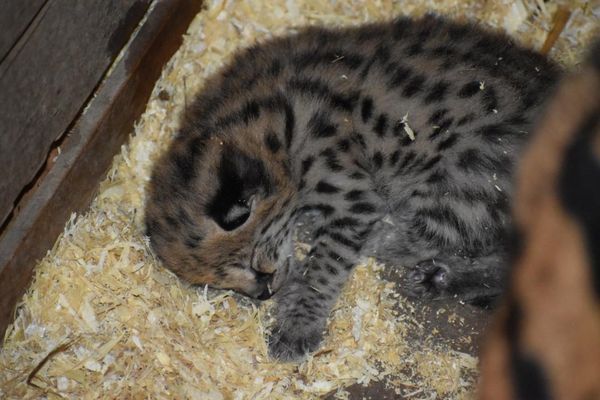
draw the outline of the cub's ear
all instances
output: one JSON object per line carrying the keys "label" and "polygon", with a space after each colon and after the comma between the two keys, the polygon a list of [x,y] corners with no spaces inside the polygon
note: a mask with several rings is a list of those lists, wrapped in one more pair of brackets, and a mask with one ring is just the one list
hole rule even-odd
{"label": "cub's ear", "polygon": [[250,215],[253,198],[257,196],[268,196],[271,192],[272,186],[263,161],[252,157],[233,147],[227,146],[223,150],[217,173],[218,181],[218,189],[212,199],[207,206],[207,214],[222,228],[227,231],[233,230],[244,224]]}

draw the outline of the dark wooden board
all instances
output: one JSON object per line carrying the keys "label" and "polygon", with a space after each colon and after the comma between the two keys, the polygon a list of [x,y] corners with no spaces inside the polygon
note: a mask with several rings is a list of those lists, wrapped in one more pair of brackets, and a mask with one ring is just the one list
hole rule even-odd
{"label": "dark wooden board", "polygon": [[15,306],[29,284],[35,264],[48,250],[62,231],[71,211],[80,212],[88,207],[114,156],[133,128],[133,123],[143,111],[156,80],[159,76],[163,66],[180,45],[182,37],[193,17],[201,10],[201,0],[157,0],[140,29],[108,76],[100,85],[83,113],[79,116],[62,145],[62,152],[21,211],[10,223],[0,240],[0,335],[4,332],[14,315]]}
{"label": "dark wooden board", "polygon": [[11,49],[27,29],[38,13],[49,0],[0,0],[0,62],[4,59]]}
{"label": "dark wooden board", "polygon": [[122,49],[150,5],[151,0],[114,0],[92,1],[49,0],[36,15],[20,38],[0,64],[0,159],[0,166],[10,174],[4,174],[0,180],[0,226],[9,214],[15,201],[36,175],[44,163],[51,145],[62,135],[78,113],[118,53]]}

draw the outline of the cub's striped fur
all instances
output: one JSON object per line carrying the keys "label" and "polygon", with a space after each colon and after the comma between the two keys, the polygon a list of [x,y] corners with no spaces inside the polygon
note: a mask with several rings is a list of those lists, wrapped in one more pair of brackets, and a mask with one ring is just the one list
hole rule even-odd
{"label": "cub's striped fur", "polygon": [[[432,15],[416,20],[400,18],[393,21],[339,29],[307,28],[294,35],[273,39],[239,52],[222,71],[208,81],[187,113],[182,129],[166,155],[157,163],[149,190],[146,220],[152,246],[165,265],[190,282],[237,290],[253,297],[267,298],[274,289],[277,299],[277,323],[270,341],[271,354],[281,359],[294,359],[318,347],[329,312],[360,254],[373,254],[390,265],[407,266],[405,293],[416,296],[455,296],[475,302],[498,295],[501,287],[513,165],[539,107],[552,88],[560,70],[541,56],[512,44],[508,38],[470,25],[453,23]],[[318,213],[312,249],[303,262],[292,259],[294,222],[306,213]]]}

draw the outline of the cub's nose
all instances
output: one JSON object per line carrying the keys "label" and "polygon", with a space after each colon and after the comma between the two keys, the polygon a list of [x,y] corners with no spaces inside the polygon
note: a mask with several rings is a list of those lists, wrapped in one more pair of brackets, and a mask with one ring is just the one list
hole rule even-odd
{"label": "cub's nose", "polygon": [[267,273],[256,271],[256,280],[258,285],[263,288],[262,292],[257,296],[257,299],[262,300],[266,300],[271,297],[273,293],[271,289],[271,285],[273,278],[273,273]]}

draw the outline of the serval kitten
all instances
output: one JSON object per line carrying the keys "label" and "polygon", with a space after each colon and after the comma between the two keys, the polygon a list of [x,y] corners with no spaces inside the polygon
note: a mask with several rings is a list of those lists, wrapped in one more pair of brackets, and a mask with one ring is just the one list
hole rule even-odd
{"label": "serval kitten", "polygon": [[[374,255],[388,264],[407,267],[405,293],[425,297],[455,296],[466,301],[482,301],[498,294],[502,287],[505,234],[508,228],[512,170],[539,107],[553,87],[560,70],[540,55],[518,47],[507,38],[469,24],[453,23],[433,15],[416,20],[401,18],[389,22],[334,29],[311,27],[289,36],[272,39],[239,52],[227,66],[209,80],[186,113],[185,122],[169,150],[156,165],[149,190],[146,214],[147,232],[153,248],[164,264],[189,282],[232,289],[262,300],[276,293],[277,321],[270,339],[270,354],[282,360],[295,360],[318,347],[330,311],[360,255]],[[302,262],[293,258],[293,237],[296,220],[307,213],[317,213],[311,252]]]}

